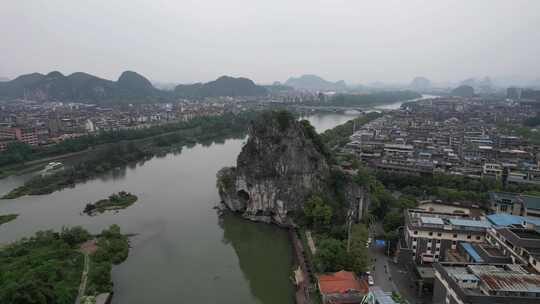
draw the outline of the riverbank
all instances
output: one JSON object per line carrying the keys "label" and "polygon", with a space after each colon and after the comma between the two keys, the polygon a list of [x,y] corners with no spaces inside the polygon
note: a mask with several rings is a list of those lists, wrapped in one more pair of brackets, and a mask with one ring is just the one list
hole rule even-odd
{"label": "riverbank", "polygon": [[29,180],[23,185],[12,190],[1,198],[5,199],[12,199],[27,195],[39,195],[48,194],[76,184],[123,166],[148,159],[156,155],[162,155],[174,151],[180,151],[184,147],[192,146],[198,143],[208,144],[214,141],[220,141],[230,137],[242,137],[253,114],[247,112],[227,122],[222,119],[210,119],[195,127],[179,131],[166,133],[146,138],[104,145],[91,151],[90,158],[62,171],[46,176],[37,176]]}
{"label": "riverbank", "polygon": [[97,134],[90,134],[66,140],[56,144],[34,149],[29,146],[24,146],[19,149],[9,149],[0,153],[0,178],[42,165],[46,162],[84,154],[109,145],[121,142],[131,142],[146,141],[176,133],[181,134],[189,134],[194,132],[209,125],[216,126],[218,130],[233,126],[246,126],[249,121],[257,114],[253,111],[246,111],[238,114],[228,113],[217,116],[211,116],[197,117],[188,121],[179,121],[162,124],[139,129],[125,129],[102,132]]}
{"label": "riverbank", "polygon": [[14,220],[18,217],[18,214],[8,214],[4,215],[0,215],[0,226]]}
{"label": "riverbank", "polygon": [[[26,303],[25,298],[29,296],[33,299],[43,299],[47,302],[73,304],[78,298],[80,287],[84,285],[82,296],[87,295],[91,296],[112,291],[111,267],[124,261],[127,257],[129,249],[127,236],[122,235],[118,226],[113,225],[108,229],[103,230],[101,234],[94,236],[81,227],[63,228],[61,232],[45,231],[39,231],[33,236],[13,243],[3,248],[0,257],[0,265],[2,265],[2,276],[0,276],[0,303]],[[88,267],[89,259],[94,263],[93,267]]]}

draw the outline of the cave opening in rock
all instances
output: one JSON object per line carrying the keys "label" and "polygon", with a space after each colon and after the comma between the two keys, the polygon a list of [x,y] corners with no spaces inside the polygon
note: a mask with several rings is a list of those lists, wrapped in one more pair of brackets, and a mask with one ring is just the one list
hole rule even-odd
{"label": "cave opening in rock", "polygon": [[249,201],[250,197],[248,193],[244,190],[239,190],[237,193],[238,197],[244,201],[245,202]]}

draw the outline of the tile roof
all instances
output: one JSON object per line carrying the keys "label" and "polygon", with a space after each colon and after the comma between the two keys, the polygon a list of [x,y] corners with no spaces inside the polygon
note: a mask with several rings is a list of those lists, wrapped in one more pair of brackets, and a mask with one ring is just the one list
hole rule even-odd
{"label": "tile roof", "polygon": [[369,289],[367,282],[365,280],[361,281],[357,279],[353,272],[348,272],[343,270],[338,272],[329,274],[324,274],[318,275],[319,286],[321,293],[326,294],[341,293],[345,293],[351,290],[357,291],[366,294]]}
{"label": "tile roof", "polygon": [[540,293],[540,276],[532,274],[509,273],[501,272],[497,273],[483,272],[479,274],[480,279],[489,290],[498,291],[525,292],[533,292]]}

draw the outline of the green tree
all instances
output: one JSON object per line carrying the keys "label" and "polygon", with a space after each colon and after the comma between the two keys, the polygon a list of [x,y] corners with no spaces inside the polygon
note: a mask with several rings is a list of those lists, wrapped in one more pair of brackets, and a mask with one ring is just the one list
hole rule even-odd
{"label": "green tree", "polygon": [[351,232],[350,249],[349,254],[351,258],[351,269],[355,272],[363,272],[368,270],[369,266],[369,260],[368,251],[366,247],[367,240],[368,236],[368,231],[365,225],[361,224],[356,224],[352,226]]}
{"label": "green tree", "polygon": [[327,204],[324,201],[320,196],[314,196],[310,197],[304,207],[304,211],[307,221],[312,224],[314,228],[318,228],[329,225],[331,221],[332,215],[332,208]]}
{"label": "green tree", "polygon": [[350,264],[350,255],[347,253],[345,245],[342,241],[330,238],[319,241],[317,248],[317,252],[314,258],[314,262],[317,268],[321,272],[333,272],[349,268]]}

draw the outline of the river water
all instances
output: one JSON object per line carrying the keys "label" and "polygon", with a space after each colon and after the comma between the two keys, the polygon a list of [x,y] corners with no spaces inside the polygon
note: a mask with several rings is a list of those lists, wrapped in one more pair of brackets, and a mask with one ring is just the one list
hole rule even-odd
{"label": "river water", "polygon": [[[19,213],[19,218],[0,227],[0,243],[6,243],[30,235],[39,230],[51,229],[58,230],[63,226],[80,225],[95,233],[112,224],[119,224],[123,232],[138,234],[130,240],[132,248],[126,261],[122,264],[113,268],[114,304],[163,303],[241,303],[282,304],[293,303],[294,288],[290,280],[293,260],[291,246],[286,232],[273,226],[249,222],[234,216],[226,216],[219,218],[213,208],[219,200],[216,188],[216,172],[224,166],[234,165],[245,139],[231,139],[224,142],[185,148],[179,153],[156,157],[61,191],[42,196],[28,196],[13,200],[0,200],[0,214]],[[137,194],[140,200],[127,209],[91,217],[81,214],[86,203],[96,201],[122,189]],[[319,132],[343,123],[356,116],[341,114],[324,114],[306,117]],[[22,175],[0,180],[0,196],[24,182],[31,175]]]}

